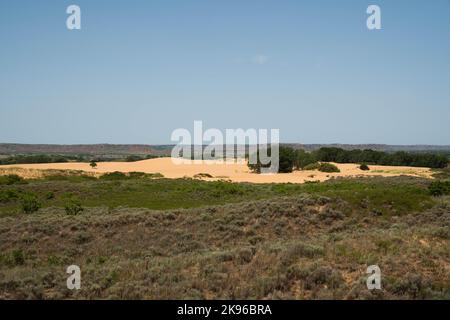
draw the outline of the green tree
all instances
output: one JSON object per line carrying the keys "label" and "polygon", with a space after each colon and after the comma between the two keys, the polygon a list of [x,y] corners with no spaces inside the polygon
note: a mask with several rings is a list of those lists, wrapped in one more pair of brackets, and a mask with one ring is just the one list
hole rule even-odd
{"label": "green tree", "polygon": [[280,145],[279,152],[279,168],[278,172],[281,173],[289,173],[293,171],[295,163],[297,159],[296,153],[294,149],[289,147],[281,147]]}
{"label": "green tree", "polygon": [[[288,173],[293,171],[296,160],[296,153],[294,149],[289,147],[283,147],[279,146],[279,166],[278,173]],[[267,167],[267,168],[271,166],[271,164],[262,164],[260,160],[260,148],[258,148],[257,153],[257,163],[253,164],[248,163],[248,166],[252,172],[261,173],[261,169]],[[272,151],[270,147],[267,151],[268,156],[270,157]]]}
{"label": "green tree", "polygon": [[313,154],[301,149],[296,151],[296,155],[295,168],[298,170],[303,169],[307,166],[316,162],[316,160]]}

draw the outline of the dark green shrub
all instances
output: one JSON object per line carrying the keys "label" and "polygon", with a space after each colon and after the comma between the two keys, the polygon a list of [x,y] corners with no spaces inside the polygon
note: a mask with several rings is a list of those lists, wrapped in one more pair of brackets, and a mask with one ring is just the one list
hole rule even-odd
{"label": "dark green shrub", "polygon": [[115,172],[103,174],[104,175],[100,176],[100,179],[109,180],[118,180],[127,179],[128,177],[126,174],[118,171],[115,171]]}
{"label": "dark green shrub", "polygon": [[144,172],[129,172],[128,174],[130,178],[142,178],[146,176],[146,173]]}
{"label": "dark green shrub", "polygon": [[46,193],[45,198],[48,200],[54,199],[55,197],[55,196],[54,192],[50,191]]}
{"label": "dark green shrub", "polygon": [[77,215],[84,211],[84,209],[81,205],[80,201],[76,198],[72,198],[68,200],[64,207],[65,209],[66,214],[71,215]]}
{"label": "dark green shrub", "polygon": [[434,196],[438,196],[449,195],[450,193],[450,181],[443,181],[437,180],[439,181],[434,181],[429,185],[428,189],[430,194]]}
{"label": "dark green shrub", "polygon": [[11,255],[11,260],[14,266],[15,265],[23,265],[25,262],[25,258],[22,250],[18,249],[19,250],[14,250]]}
{"label": "dark green shrub", "polygon": [[154,178],[164,178],[164,175],[160,173],[149,173],[145,175],[147,176],[145,177]]}
{"label": "dark green shrub", "polygon": [[364,163],[360,165],[359,168],[361,170],[366,171],[370,170],[369,166],[366,164]]}
{"label": "dark green shrub", "polygon": [[13,174],[8,174],[10,175],[0,176],[0,185],[11,185],[15,184],[24,183],[25,182],[23,178],[17,175]]}
{"label": "dark green shrub", "polygon": [[125,162],[134,162],[144,160],[144,158],[140,156],[136,155],[131,155],[127,156],[125,160],[127,161]]}
{"label": "dark green shrub", "polygon": [[13,189],[8,189],[4,190],[0,190],[0,203],[7,203],[7,202],[15,200],[19,198],[19,193],[17,190]]}
{"label": "dark green shrub", "polygon": [[205,178],[213,178],[213,176],[207,173],[200,173],[196,174],[192,177],[196,178],[200,178],[198,179]]}
{"label": "dark green shrub", "polygon": [[0,253],[0,265],[4,264],[11,267],[17,266],[26,264],[25,263],[25,256],[22,250],[21,249],[17,249],[8,253],[2,254],[4,253]]}
{"label": "dark green shrub", "polygon": [[136,172],[128,172],[130,173],[124,175],[124,176],[116,175],[115,174],[116,178],[122,177],[120,178],[126,177],[139,179],[137,178],[163,178],[164,176],[160,173],[154,173]]}
{"label": "dark green shrub", "polygon": [[323,172],[332,173],[336,172],[340,172],[339,168],[335,165],[330,163],[321,163],[319,167],[319,171]]}
{"label": "dark green shrub", "polygon": [[302,169],[305,170],[318,170],[320,168],[320,164],[318,162],[314,162],[316,163],[312,163],[307,165]]}
{"label": "dark green shrub", "polygon": [[24,213],[29,214],[33,213],[37,211],[41,208],[41,204],[38,199],[34,194],[27,194],[22,197],[21,202],[21,206]]}

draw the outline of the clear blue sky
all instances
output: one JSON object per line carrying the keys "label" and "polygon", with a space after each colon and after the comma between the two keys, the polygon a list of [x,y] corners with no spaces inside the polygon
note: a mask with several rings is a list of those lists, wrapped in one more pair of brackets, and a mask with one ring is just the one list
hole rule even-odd
{"label": "clear blue sky", "polygon": [[[0,0],[0,142],[37,143],[133,143],[159,144],[170,143],[170,135],[175,128],[193,129],[193,120],[203,120],[206,128],[279,128],[282,142],[322,143],[450,144],[450,0],[341,1],[233,0],[62,1]],[[366,27],[366,9],[369,4],[378,4],[382,11],[382,31],[369,31]],[[66,30],[66,6],[78,4],[82,11],[82,31]]]}

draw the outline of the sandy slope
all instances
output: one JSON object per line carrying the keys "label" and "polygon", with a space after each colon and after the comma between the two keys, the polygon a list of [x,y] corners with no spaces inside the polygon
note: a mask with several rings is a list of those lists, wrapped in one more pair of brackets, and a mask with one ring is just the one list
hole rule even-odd
{"label": "sandy slope", "polygon": [[99,162],[97,169],[92,169],[88,163],[63,163],[41,164],[8,165],[0,166],[0,174],[10,172],[15,170],[11,168],[21,168],[16,172],[25,177],[34,177],[42,170],[56,169],[57,170],[80,170],[96,174],[118,171],[125,172],[129,172],[136,171],[150,173],[155,173],[159,172],[168,178],[173,178],[192,177],[199,173],[207,173],[211,175],[216,179],[224,179],[236,182],[271,183],[302,183],[306,181],[326,180],[332,177],[345,176],[386,176],[407,175],[427,177],[431,177],[431,170],[427,168],[397,167],[395,166],[370,166],[371,171],[363,171],[359,169],[357,164],[336,164],[342,172],[338,173],[326,173],[315,171],[297,171],[288,174],[260,175],[249,172],[248,168],[245,163],[233,163],[219,164],[209,161],[194,161],[190,164],[174,164],[171,158],[158,158],[134,162]]}

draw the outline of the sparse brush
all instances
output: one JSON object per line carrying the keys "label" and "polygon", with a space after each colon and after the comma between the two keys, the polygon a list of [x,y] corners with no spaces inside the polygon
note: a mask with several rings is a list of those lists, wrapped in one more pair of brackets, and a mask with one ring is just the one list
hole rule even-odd
{"label": "sparse brush", "polygon": [[322,172],[332,173],[336,173],[340,172],[339,168],[335,165],[330,163],[320,163],[318,170]]}
{"label": "sparse brush", "polygon": [[22,196],[21,203],[22,211],[27,214],[31,214],[37,211],[41,208],[41,204],[36,195],[32,194],[26,194]]}
{"label": "sparse brush", "polygon": [[84,210],[79,199],[75,197],[71,197],[66,203],[64,207],[66,214],[71,215],[77,215],[83,212]]}

